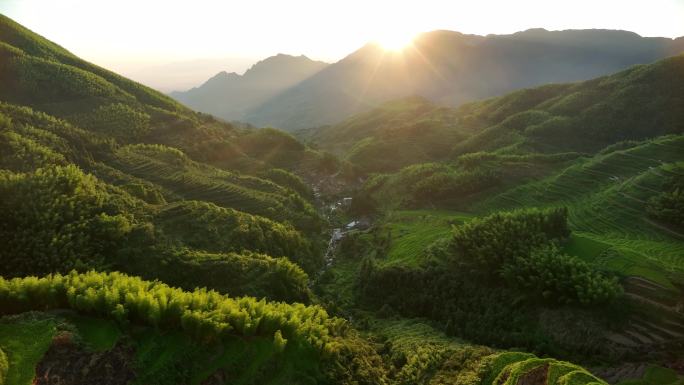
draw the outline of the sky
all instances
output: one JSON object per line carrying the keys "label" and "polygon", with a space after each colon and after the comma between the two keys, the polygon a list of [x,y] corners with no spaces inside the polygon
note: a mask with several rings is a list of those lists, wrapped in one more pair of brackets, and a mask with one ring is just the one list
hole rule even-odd
{"label": "sky", "polygon": [[684,0],[469,0],[238,0],[0,0],[0,12],[87,60],[164,91],[183,89],[199,84],[220,70],[243,72],[256,61],[278,53],[307,56],[313,59],[334,62],[373,40],[389,47],[399,46],[418,33],[439,29],[445,29],[482,35],[511,33],[532,28],[545,28],[551,30],[597,28],[630,30],[644,36],[684,37]]}

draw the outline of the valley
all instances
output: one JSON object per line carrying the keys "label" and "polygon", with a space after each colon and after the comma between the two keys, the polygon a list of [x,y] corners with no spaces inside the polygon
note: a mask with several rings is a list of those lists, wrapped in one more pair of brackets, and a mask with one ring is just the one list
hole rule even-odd
{"label": "valley", "polygon": [[[419,37],[415,45],[438,58],[451,79],[476,68],[471,80],[449,89],[436,89],[424,71],[391,92],[380,92],[404,71],[370,45],[333,65],[285,55],[258,63],[240,79],[224,74],[182,97],[207,91],[212,82],[262,82],[270,87],[243,99],[240,87],[209,110],[188,101],[188,105],[88,62],[0,14],[0,385],[59,384],[219,385],[224,384],[471,385],[684,385],[684,56],[680,39],[648,39],[621,31],[529,31],[484,37],[441,30]],[[524,46],[534,52],[538,43],[560,56],[556,62],[507,66],[518,84],[487,75],[498,71],[481,63],[502,62],[501,55]],[[369,66],[367,55],[380,61],[383,74],[362,102],[350,103],[360,79],[347,68]],[[441,47],[450,43],[473,55],[451,63]],[[274,71],[297,72],[296,81],[279,83],[268,77]],[[592,57],[587,46],[613,44],[611,38],[626,42]],[[348,82],[348,93],[337,95],[331,81]],[[408,53],[408,69],[417,69],[415,53]],[[477,78],[491,82],[473,91]],[[542,65],[555,70],[532,76]],[[430,91],[414,97],[404,89]],[[221,116],[223,102],[235,108]]]}

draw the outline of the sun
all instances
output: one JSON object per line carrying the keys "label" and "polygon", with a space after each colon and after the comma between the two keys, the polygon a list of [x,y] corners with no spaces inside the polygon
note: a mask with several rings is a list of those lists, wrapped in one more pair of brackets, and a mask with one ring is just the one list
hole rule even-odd
{"label": "sun", "polygon": [[401,51],[411,45],[415,37],[415,34],[407,32],[399,31],[384,31],[375,38],[375,42],[379,45],[385,50],[390,51]]}

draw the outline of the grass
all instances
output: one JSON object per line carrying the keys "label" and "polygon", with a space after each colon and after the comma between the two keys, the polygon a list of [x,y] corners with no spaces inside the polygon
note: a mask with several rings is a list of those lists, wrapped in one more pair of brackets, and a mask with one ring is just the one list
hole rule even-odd
{"label": "grass", "polygon": [[610,248],[610,244],[595,240],[587,236],[575,233],[571,237],[568,242],[564,244],[562,251],[570,255],[578,257],[588,262],[593,262],[605,251]]}
{"label": "grass", "polygon": [[9,365],[5,381],[5,385],[31,385],[35,374],[35,367],[48,349],[57,330],[56,323],[53,319],[35,319],[27,318],[16,321],[3,320],[0,324],[0,348],[6,353]]}
{"label": "grass", "polygon": [[460,212],[441,210],[404,210],[390,212],[383,221],[381,233],[390,233],[391,237],[390,246],[385,260],[381,261],[381,265],[386,266],[394,265],[417,266],[422,262],[423,251],[434,242],[451,234],[453,225],[462,223],[471,217],[467,214]]}
{"label": "grass", "polygon": [[114,321],[79,315],[74,313],[66,316],[67,320],[76,327],[77,331],[83,342],[95,351],[106,351],[112,349],[121,336],[121,331]]}
{"label": "grass", "polygon": [[149,328],[140,328],[133,333],[136,347],[137,384],[164,384],[187,383],[193,385],[200,384],[213,374],[222,369],[226,372],[231,384],[246,384],[259,383],[277,385],[286,385],[305,378],[311,378],[318,375],[318,357],[314,350],[290,342],[283,353],[277,353],[270,338],[260,337],[245,338],[233,337],[223,340],[219,343],[200,345],[182,333],[161,333]]}
{"label": "grass", "polygon": [[642,378],[638,379],[623,380],[616,385],[677,385],[684,384],[684,376],[679,376],[674,370],[667,368],[656,366],[652,366],[647,368]]}

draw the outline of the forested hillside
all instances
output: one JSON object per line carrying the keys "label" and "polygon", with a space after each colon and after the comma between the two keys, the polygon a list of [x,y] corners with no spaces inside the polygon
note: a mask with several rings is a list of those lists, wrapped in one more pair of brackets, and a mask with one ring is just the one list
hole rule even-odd
{"label": "forested hillside", "polygon": [[409,165],[428,162],[454,160],[459,155],[482,151],[513,154],[577,152],[592,154],[611,144],[626,140],[639,140],[684,132],[684,113],[680,107],[683,103],[684,81],[680,75],[684,70],[684,57],[680,55],[650,65],[636,66],[616,74],[579,83],[546,85],[538,88],[524,89],[501,97],[470,103],[455,109],[439,107],[422,99],[408,99],[388,103],[377,109],[356,116],[336,125],[298,132],[302,139],[345,158],[366,172],[394,171]]}
{"label": "forested hillside", "polygon": [[277,130],[243,130],[194,112],[159,93],[82,60],[3,16],[0,31],[3,59],[0,65],[0,125],[2,212],[2,275],[7,277],[65,272],[75,269],[120,270],[190,289],[205,287],[227,293],[309,303],[308,275],[322,267],[322,220],[312,205],[312,192],[294,172],[307,176],[336,172],[335,163]]}

